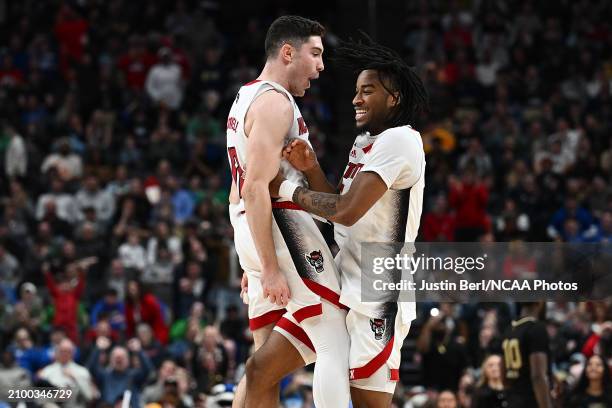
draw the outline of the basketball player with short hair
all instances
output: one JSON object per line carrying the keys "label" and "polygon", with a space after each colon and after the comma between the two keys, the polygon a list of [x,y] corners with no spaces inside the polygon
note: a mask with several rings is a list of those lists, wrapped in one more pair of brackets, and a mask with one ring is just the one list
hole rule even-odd
{"label": "basketball player with short hair", "polygon": [[419,112],[426,107],[427,95],[422,81],[397,53],[366,38],[362,43],[344,43],[336,51],[338,62],[358,73],[354,101],[356,127],[362,132],[356,139],[349,154],[348,164],[337,189],[328,184],[313,152],[307,144],[296,140],[285,149],[284,154],[292,164],[306,175],[310,184],[310,189],[288,180],[280,181],[278,176],[271,189],[274,194],[277,185],[280,197],[288,198],[309,212],[334,222],[336,241],[340,249],[335,259],[341,273],[342,288],[340,301],[350,308],[346,320],[351,342],[349,356],[351,395],[354,408],[390,407],[396,383],[399,379],[400,351],[403,341],[416,314],[414,302],[376,302],[366,303],[361,301],[361,244],[368,242],[414,242],[417,236],[420,220],[424,185],[425,157],[420,134],[410,126]]}
{"label": "basketball player with short hair", "polygon": [[[230,110],[227,122],[227,149],[233,180],[230,196],[230,219],[234,228],[235,245],[241,265],[248,277],[249,321],[257,350],[266,342],[275,324],[280,337],[273,343],[266,343],[269,349],[284,343],[289,350],[282,355],[285,362],[296,367],[310,362],[305,357],[307,352],[315,348],[319,354],[313,382],[313,395],[318,408],[347,406],[349,401],[348,371],[348,336],[345,324],[346,312],[339,302],[339,278],[331,253],[311,215],[288,200],[270,201],[269,184],[279,172],[298,185],[306,185],[306,178],[282,157],[282,150],[289,139],[296,139],[308,144],[308,129],[293,98],[303,95],[324,68],[322,57],[324,28],[317,22],[297,16],[283,16],[274,21],[268,31],[265,43],[266,63],[258,79],[241,87]],[[278,406],[278,390],[259,387],[251,379],[261,377],[261,372],[267,369],[268,359],[258,351],[247,361],[246,378],[246,397],[244,401],[244,380],[240,385],[234,406],[260,407]],[[335,382],[327,381],[331,375]]]}
{"label": "basketball player with short hair", "polygon": [[511,331],[505,337],[502,343],[504,357],[505,375],[508,386],[507,393],[508,408],[538,407],[543,408],[549,408],[553,406],[550,393],[549,378],[550,351],[549,338],[545,323],[541,320],[545,315],[546,302],[521,302],[520,318],[512,323]]}

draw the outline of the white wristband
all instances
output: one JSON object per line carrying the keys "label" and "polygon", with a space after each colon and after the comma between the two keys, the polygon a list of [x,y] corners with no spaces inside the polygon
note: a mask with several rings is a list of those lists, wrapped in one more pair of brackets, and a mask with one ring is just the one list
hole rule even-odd
{"label": "white wristband", "polygon": [[281,184],[279,188],[279,197],[287,200],[291,200],[293,199],[293,195],[295,191],[299,186],[299,185],[295,183],[288,180],[284,180]]}

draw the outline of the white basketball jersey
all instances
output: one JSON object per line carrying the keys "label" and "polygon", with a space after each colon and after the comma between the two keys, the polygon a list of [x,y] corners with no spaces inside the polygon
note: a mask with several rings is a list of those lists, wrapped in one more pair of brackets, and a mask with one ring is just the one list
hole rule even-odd
{"label": "white basketball jersey", "polygon": [[[335,239],[340,248],[336,260],[341,276],[341,302],[367,316],[376,317],[381,313],[382,303],[361,302],[361,244],[367,242],[414,242],[417,237],[422,207],[425,171],[425,157],[420,134],[409,126],[389,128],[376,136],[365,134],[357,137],[349,155],[349,162],[342,177],[341,194],[345,194],[349,190],[355,176],[361,171],[369,171],[377,173],[389,188],[363,217],[350,227],[334,223]],[[403,321],[413,320],[416,316],[415,303],[400,303]]]}
{"label": "white basketball jersey", "polygon": [[[285,141],[294,138],[302,139],[308,142],[309,132],[299,109],[293,97],[287,90],[277,83],[270,81],[255,80],[241,87],[230,110],[226,127],[228,157],[234,183],[241,192],[248,166],[247,147],[247,136],[244,129],[245,117],[253,101],[264,92],[275,90],[284,93],[292,103],[294,120],[290,129],[286,136]],[[285,178],[302,186],[307,187],[307,181],[303,174],[291,166],[287,160],[281,159],[281,171]],[[240,211],[244,210],[244,203],[240,195]]]}

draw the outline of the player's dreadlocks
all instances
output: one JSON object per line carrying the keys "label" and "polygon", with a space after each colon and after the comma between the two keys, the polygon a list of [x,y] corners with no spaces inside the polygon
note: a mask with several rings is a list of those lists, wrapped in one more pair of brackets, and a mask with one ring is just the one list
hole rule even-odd
{"label": "player's dreadlocks", "polygon": [[[337,63],[357,73],[369,69],[377,71],[382,85],[391,95],[399,94],[399,102],[393,110],[389,119],[389,125],[394,127],[409,124],[413,124],[419,113],[427,108],[428,96],[423,82],[416,72],[402,59],[400,55],[391,49],[376,43],[364,33],[360,32],[362,39],[357,41],[351,40],[341,42],[339,46],[335,48],[334,59]],[[388,89],[386,82],[393,89]]]}

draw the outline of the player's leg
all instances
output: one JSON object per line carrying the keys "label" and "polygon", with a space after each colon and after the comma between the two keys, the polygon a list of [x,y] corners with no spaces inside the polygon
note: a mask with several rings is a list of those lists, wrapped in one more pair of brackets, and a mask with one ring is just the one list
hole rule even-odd
{"label": "player's leg", "polygon": [[268,339],[262,347],[248,359],[246,367],[246,393],[247,397],[245,407],[250,408],[265,408],[278,406],[279,402],[279,382],[283,377],[301,367],[305,365],[301,355],[288,339],[278,332],[273,331]]}
{"label": "player's leg", "polygon": [[[258,350],[265,342],[269,337],[272,332],[274,327],[274,323],[268,325],[253,331],[254,351]],[[246,386],[246,374],[241,379],[236,389],[234,399],[232,404],[232,408],[242,408],[245,406]]]}
{"label": "player's leg", "polygon": [[[286,312],[284,308],[280,308],[276,305],[263,298],[263,292],[258,275],[251,270],[245,269],[248,279],[248,289],[243,299],[248,303],[249,323],[249,327],[253,335],[254,349],[256,351],[265,343],[277,322]],[[245,405],[246,391],[246,376],[243,376],[238,384],[232,406],[234,408],[243,408]],[[271,390],[272,396],[275,390]],[[276,389],[277,394],[279,389]]]}
{"label": "player's leg", "polygon": [[285,242],[290,261],[280,266],[288,268],[285,272],[291,292],[291,298],[287,308],[298,321],[312,342],[317,353],[313,384],[313,395],[317,408],[330,408],[347,407],[350,399],[350,392],[348,382],[348,352],[349,342],[345,319],[346,311],[339,309],[339,295],[340,291],[339,276],[332,254],[315,222],[309,214],[303,211],[273,207],[275,242]]}
{"label": "player's leg", "polygon": [[352,309],[347,316],[347,328],[351,338],[350,363],[350,372],[351,397],[354,408],[386,408],[391,406],[392,400],[396,385],[399,380],[399,368],[401,356],[401,347],[409,329],[410,324],[403,324],[398,312],[397,304],[386,304],[387,308],[380,318],[370,318]]}
{"label": "player's leg", "polygon": [[350,393],[348,379],[349,341],[348,333],[346,329],[346,312],[324,301],[322,315],[305,319],[300,324],[312,342],[317,354],[313,382],[313,397],[316,408],[330,408],[347,407],[350,399]]}
{"label": "player's leg", "polygon": [[390,407],[392,402],[393,394],[383,392],[367,390],[360,389],[355,387],[351,387],[351,397],[353,408],[383,408]]}

